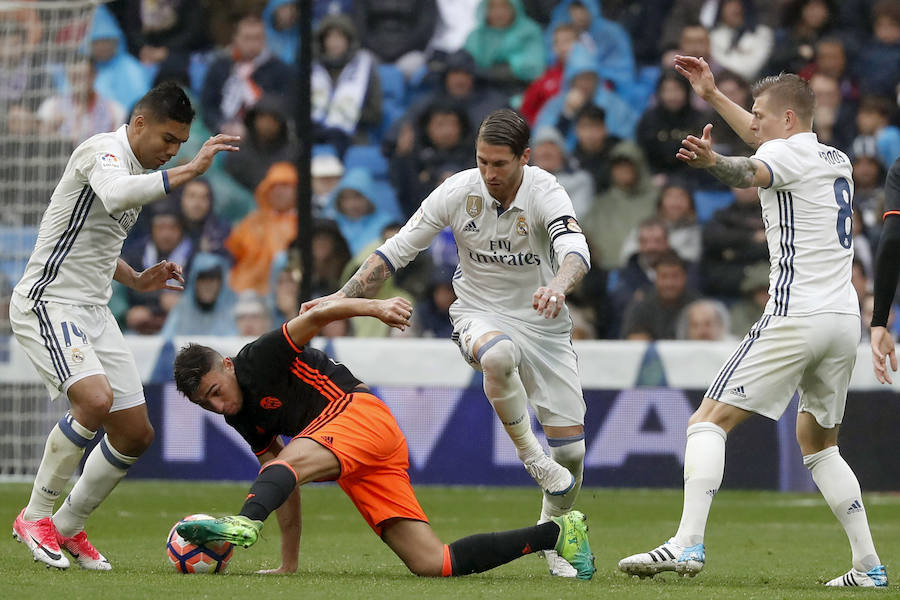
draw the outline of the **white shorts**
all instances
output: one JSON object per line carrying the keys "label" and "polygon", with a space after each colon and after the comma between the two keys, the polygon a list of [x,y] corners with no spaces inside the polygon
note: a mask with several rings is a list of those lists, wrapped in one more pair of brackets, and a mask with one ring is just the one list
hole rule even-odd
{"label": "white shorts", "polygon": [[500,331],[507,335],[520,351],[519,373],[530,403],[539,422],[545,426],[562,426],[583,425],[586,408],[581,387],[576,357],[569,334],[550,334],[518,327],[489,313],[477,313],[452,314],[454,329],[451,339],[458,345],[465,360],[475,369],[481,371],[481,367],[473,352],[474,343],[484,334],[493,331]]}
{"label": "white shorts", "polygon": [[112,412],[134,407],[145,403],[139,371],[115,319],[107,306],[66,304],[48,301],[34,301],[14,292],[10,302],[10,323],[14,334],[40,375],[52,399],[66,394],[69,387],[78,381],[92,375],[102,374],[107,377],[113,392]]}
{"label": "white shorts", "polygon": [[810,413],[823,428],[830,429],[842,422],[849,383],[855,362],[860,335],[860,317],[849,314],[828,313],[800,317],[764,315],[753,327],[720,371],[706,393],[707,397],[777,420],[784,413],[796,390],[799,395],[798,411]]}

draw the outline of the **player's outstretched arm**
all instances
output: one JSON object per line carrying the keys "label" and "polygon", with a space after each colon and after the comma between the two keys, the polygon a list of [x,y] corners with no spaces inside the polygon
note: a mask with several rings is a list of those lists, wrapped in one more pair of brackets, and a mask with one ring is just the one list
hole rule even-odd
{"label": "player's outstretched arm", "polygon": [[373,252],[340,290],[327,296],[310,300],[302,304],[299,312],[300,316],[323,301],[345,298],[367,298],[377,294],[383,283],[392,275],[385,260],[377,254]]}
{"label": "player's outstretched arm", "polygon": [[[299,562],[299,544],[302,528],[301,498],[298,485],[291,493],[282,505],[275,510],[281,534],[281,564],[278,568],[261,570],[257,573],[264,574],[284,574],[296,572]],[[284,446],[281,440],[276,438],[269,450],[258,457],[261,465],[275,459]]]}
{"label": "player's outstretched arm", "polygon": [[587,266],[584,259],[575,253],[569,253],[564,259],[552,281],[546,286],[539,287],[533,295],[533,309],[546,318],[556,318],[565,302],[566,295],[574,289],[588,271]]}
{"label": "player's outstretched arm", "polygon": [[674,68],[685,77],[686,77],[697,95],[704,99],[720,115],[724,118],[729,125],[742,139],[745,143],[754,148],[758,147],[759,141],[750,129],[752,114],[739,105],[735,103],[717,88],[714,78],[709,66],[703,58],[676,55],[673,62]]}
{"label": "player's outstretched arm", "polygon": [[[114,275],[114,279],[126,286],[141,292],[146,292],[164,289],[178,291],[183,291],[184,280],[181,266],[176,263],[164,260],[138,274],[131,266],[121,258],[118,258]],[[183,285],[174,285],[167,282],[174,279]]]}
{"label": "player's outstretched arm", "polygon": [[700,138],[690,135],[682,141],[682,145],[675,157],[695,168],[705,168],[718,179],[730,187],[746,188],[751,187],[769,187],[773,181],[771,173],[764,163],[758,159],[746,157],[726,157],[711,150],[711,133],[713,126],[707,123]]}
{"label": "player's outstretched arm", "polygon": [[209,138],[194,157],[186,164],[166,170],[170,187],[176,187],[182,185],[206,172],[211,165],[215,155],[222,151],[229,152],[236,152],[240,149],[236,145],[241,139],[237,136],[218,134]]}
{"label": "player's outstretched arm", "polygon": [[397,297],[384,300],[360,298],[335,298],[327,297],[287,323],[287,332],[294,344],[299,347],[304,345],[318,333],[328,323],[358,316],[371,316],[377,318],[389,326],[403,330],[409,327],[413,307],[406,298]]}

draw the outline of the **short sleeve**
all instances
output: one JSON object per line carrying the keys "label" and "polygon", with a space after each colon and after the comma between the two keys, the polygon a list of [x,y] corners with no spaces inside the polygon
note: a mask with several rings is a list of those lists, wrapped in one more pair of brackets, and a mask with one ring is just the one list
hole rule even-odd
{"label": "short sleeve", "polygon": [[805,174],[803,163],[794,151],[793,153],[784,139],[775,139],[764,143],[758,149],[756,153],[751,157],[763,162],[768,169],[772,177],[772,184],[766,189],[788,187],[800,180]]}

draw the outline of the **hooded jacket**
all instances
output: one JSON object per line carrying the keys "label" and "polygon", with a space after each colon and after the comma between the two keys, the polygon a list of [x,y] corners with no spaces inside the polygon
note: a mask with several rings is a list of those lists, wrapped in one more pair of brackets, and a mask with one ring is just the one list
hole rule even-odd
{"label": "hooded jacket", "polygon": [[110,11],[105,6],[99,5],[95,13],[90,32],[87,37],[88,44],[98,40],[113,39],[117,41],[117,49],[114,55],[107,61],[96,65],[97,72],[94,87],[95,91],[101,95],[116,101],[129,111],[134,105],[152,86],[146,71],[135,57],[128,53],[124,34]]}
{"label": "hooded jacket", "polygon": [[477,10],[476,27],[469,35],[463,47],[474,57],[478,68],[488,69],[498,64],[508,64],[513,75],[519,80],[527,83],[537,78],[544,71],[545,61],[541,27],[528,17],[521,0],[508,0],[512,6],[515,16],[511,25],[504,29],[491,28],[487,23],[487,5],[490,0],[482,0]]}
{"label": "hooded jacket", "polygon": [[[229,286],[228,277],[229,262],[223,257],[216,254],[202,252],[195,255],[185,283],[185,288],[178,301],[168,315],[160,335],[166,339],[178,335],[237,335],[237,330],[232,312],[237,297]],[[196,298],[197,274],[217,268],[221,271],[222,285],[215,303],[207,310],[200,306]]]}
{"label": "hooded jacket", "polygon": [[286,184],[294,186],[298,185],[298,173],[291,163],[280,162],[273,165],[255,191],[255,198],[258,208],[237,224],[226,241],[226,247],[235,258],[235,264],[231,272],[231,286],[237,293],[251,288],[265,296],[269,287],[269,272],[272,259],[277,253],[287,248],[297,235],[297,215],[294,209],[279,213],[272,208],[269,201],[269,196],[273,187],[278,184]]}
{"label": "hooded jacket", "polygon": [[[376,193],[375,182],[367,170],[360,168],[355,168],[347,171],[335,189],[324,216],[334,220],[337,224],[342,234],[350,247],[351,255],[355,255],[361,250],[374,241],[381,239],[382,230],[394,220],[394,214],[386,204],[385,199],[382,195]],[[343,190],[356,190],[370,201],[371,211],[358,219],[351,219],[340,212],[338,200]]]}

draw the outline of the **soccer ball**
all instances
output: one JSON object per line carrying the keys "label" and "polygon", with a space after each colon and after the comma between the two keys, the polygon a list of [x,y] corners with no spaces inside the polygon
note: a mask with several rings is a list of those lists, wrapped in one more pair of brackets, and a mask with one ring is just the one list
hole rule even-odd
{"label": "soccer ball", "polygon": [[233,554],[233,544],[229,542],[211,542],[205,545],[196,545],[185,540],[177,533],[176,528],[180,522],[215,518],[205,514],[193,514],[185,517],[172,527],[167,538],[166,553],[170,562],[179,573],[220,573],[224,571]]}

